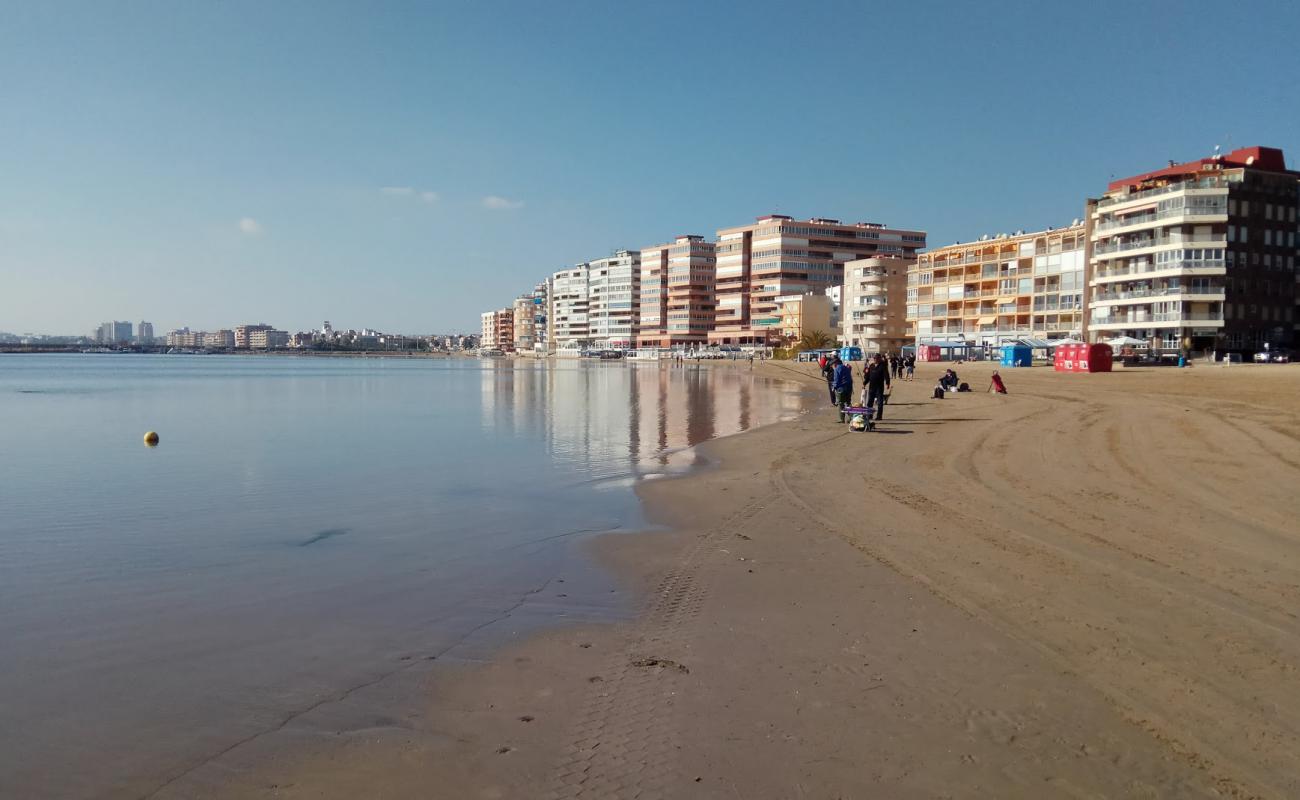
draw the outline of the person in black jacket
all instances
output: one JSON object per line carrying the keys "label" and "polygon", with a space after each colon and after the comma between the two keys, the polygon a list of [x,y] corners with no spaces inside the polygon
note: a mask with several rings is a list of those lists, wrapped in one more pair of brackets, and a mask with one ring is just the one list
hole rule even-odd
{"label": "person in black jacket", "polygon": [[865,405],[869,409],[876,408],[874,419],[878,420],[883,419],[883,412],[886,390],[891,387],[890,366],[880,354],[875,354],[864,372],[864,389],[867,397]]}

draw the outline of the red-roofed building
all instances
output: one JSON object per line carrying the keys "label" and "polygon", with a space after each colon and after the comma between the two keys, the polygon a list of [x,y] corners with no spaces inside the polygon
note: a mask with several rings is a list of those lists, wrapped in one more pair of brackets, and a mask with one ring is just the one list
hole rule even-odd
{"label": "red-roofed building", "polygon": [[1300,172],[1287,169],[1281,149],[1254,147],[1175,165],[1111,182],[1103,198],[1088,201],[1089,252],[1088,281],[1090,290],[1087,329],[1092,342],[1123,336],[1139,339],[1164,352],[1190,351],[1253,352],[1265,346],[1288,347],[1294,342],[1297,320],[1297,216],[1300,212]]}

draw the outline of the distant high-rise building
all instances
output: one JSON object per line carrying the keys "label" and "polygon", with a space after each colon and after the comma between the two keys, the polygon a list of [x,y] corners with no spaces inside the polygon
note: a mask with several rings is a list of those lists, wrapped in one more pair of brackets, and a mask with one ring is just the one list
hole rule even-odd
{"label": "distant high-rise building", "polygon": [[640,251],[621,250],[612,256],[588,262],[588,330],[595,347],[623,349],[635,346],[637,330],[637,312],[640,296]]}
{"label": "distant high-rise building", "polygon": [[223,329],[213,332],[206,332],[202,334],[202,346],[207,349],[233,349],[235,345],[234,331],[227,329]]}
{"label": "distant high-rise building", "polygon": [[166,336],[166,344],[170,347],[177,347],[191,349],[203,347],[205,334],[200,331],[190,331],[187,327],[170,331]]}
{"label": "distant high-rise building", "polygon": [[550,349],[549,333],[549,318],[551,302],[551,280],[549,278],[535,285],[532,296],[534,309],[533,314],[534,336],[534,349],[544,353]]}
{"label": "distant high-rise building", "polygon": [[235,341],[235,348],[240,349],[246,349],[252,347],[251,338],[253,333],[261,331],[269,331],[274,330],[273,326],[262,323],[252,325],[242,325],[238,326],[234,329]]}
{"label": "distant high-rise building", "polygon": [[154,328],[152,322],[142,321],[138,324],[137,333],[137,341],[141,344],[148,345],[153,343],[154,337]]}
{"label": "distant high-rise building", "polygon": [[[257,325],[259,326],[249,326],[247,347],[251,349],[266,350],[287,347],[289,343],[289,335],[287,331],[277,330],[269,326]],[[236,329],[236,337],[238,337],[238,329]]]}
{"label": "distant high-rise building", "polygon": [[847,261],[882,255],[910,256],[925,246],[926,236],[923,231],[887,228],[877,223],[845,224],[833,219],[815,218],[802,222],[785,215],[766,215],[750,225],[719,230],[716,251],[716,286],[717,308],[715,326],[708,338],[712,344],[770,344],[777,336],[781,318],[776,298],[811,293],[822,294],[826,288],[844,283],[843,266]]}
{"label": "distant high-rise building", "polygon": [[534,308],[533,295],[529,293],[516,299],[512,305],[512,316],[513,346],[516,351],[532,353],[536,342]]}
{"label": "distant high-rise building", "polygon": [[130,343],[132,339],[132,326],[131,322],[113,321],[102,323],[98,328],[95,337],[98,343],[108,345]]}
{"label": "distant high-rise building", "polygon": [[646,247],[641,250],[641,282],[637,342],[639,347],[701,346],[706,343],[715,316],[715,244],[695,235],[678,236],[674,242]]}
{"label": "distant high-rise building", "polygon": [[589,311],[588,264],[581,264],[554,273],[552,280],[552,311],[549,322],[552,343],[555,349],[578,349],[590,345]]}

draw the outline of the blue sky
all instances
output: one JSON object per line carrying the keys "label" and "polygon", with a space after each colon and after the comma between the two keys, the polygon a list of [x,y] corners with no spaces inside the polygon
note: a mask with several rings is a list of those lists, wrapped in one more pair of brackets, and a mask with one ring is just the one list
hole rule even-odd
{"label": "blue sky", "polygon": [[747,222],[772,211],[927,229],[932,245],[1069,222],[1110,179],[1209,154],[1215,146],[1278,145],[1300,164],[1300,96],[1295,73],[1300,4],[1268,3],[654,3],[3,2],[0,15],[0,331],[83,334],[105,319],[153,320],[160,331],[182,325],[207,329],[263,320],[291,330],[332,322],[414,333],[476,329],[480,310],[501,305],[545,275],[575,261]]}

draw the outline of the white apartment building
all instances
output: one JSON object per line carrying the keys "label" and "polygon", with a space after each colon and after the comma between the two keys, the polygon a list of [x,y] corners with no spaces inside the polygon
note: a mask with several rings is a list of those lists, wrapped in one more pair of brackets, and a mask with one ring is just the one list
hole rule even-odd
{"label": "white apartment building", "polygon": [[594,347],[620,349],[635,347],[638,327],[638,308],[640,297],[640,251],[621,250],[607,258],[593,260],[587,264],[589,302],[588,307],[589,333]]}
{"label": "white apartment building", "polygon": [[548,320],[549,336],[553,350],[573,350],[591,346],[592,339],[589,323],[589,292],[588,281],[589,269],[586,263],[553,273],[551,284],[552,288],[551,312]]}
{"label": "white apartment building", "polygon": [[499,347],[496,340],[497,322],[497,311],[481,312],[481,326],[479,340],[479,345],[481,349],[491,349]]}
{"label": "white apartment building", "polygon": [[1255,351],[1268,346],[1286,347],[1294,341],[1295,307],[1297,299],[1297,209],[1300,204],[1300,173],[1287,169],[1281,149],[1250,147],[1111,182],[1104,196],[1088,202],[1091,227],[1089,334],[1094,341],[1123,336],[1139,340],[1160,351]]}

